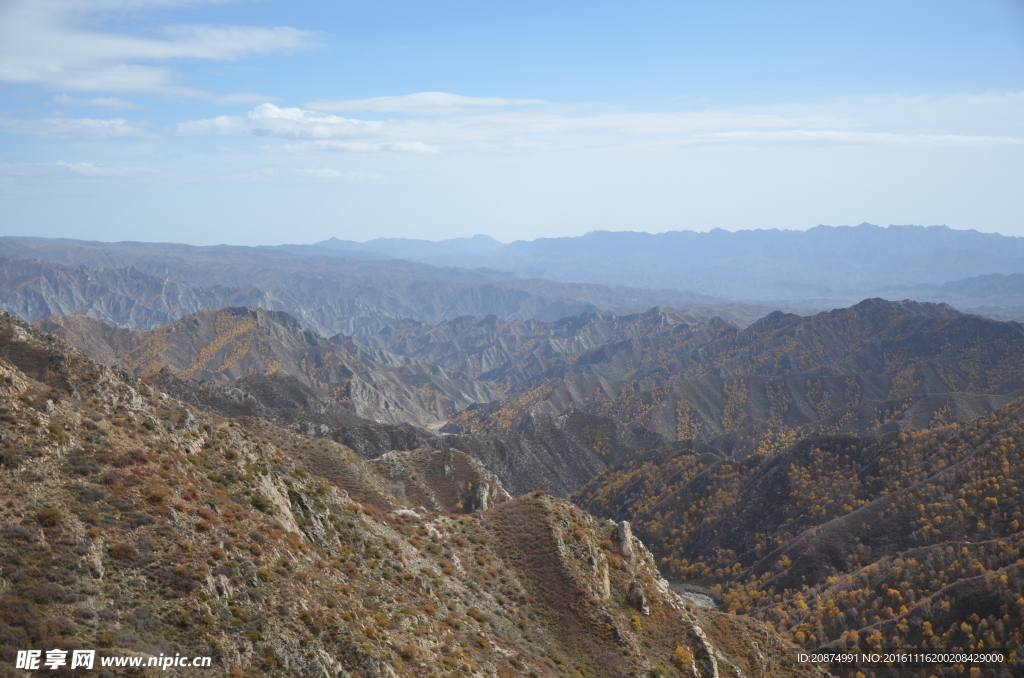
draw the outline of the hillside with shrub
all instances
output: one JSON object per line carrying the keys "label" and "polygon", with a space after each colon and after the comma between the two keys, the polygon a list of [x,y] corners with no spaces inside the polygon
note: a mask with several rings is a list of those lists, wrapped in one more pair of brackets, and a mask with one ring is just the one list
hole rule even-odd
{"label": "hillside with shrub", "polygon": [[[618,467],[593,480],[572,499],[596,515],[633,521],[638,534],[658,558],[662,571],[674,581],[709,589],[724,610],[760,619],[807,648],[1003,650],[1014,660],[1024,660],[1024,506],[1020,503],[1024,477],[1024,400],[1018,400],[968,425],[950,424],[874,437],[810,435],[783,452],[737,460],[704,451],[683,450],[635,453]],[[905,670],[877,675],[914,675]]]}
{"label": "hillside with shrub", "polygon": [[[31,648],[96,649],[100,656],[208,655],[220,676],[624,676],[823,676],[813,667],[794,665],[794,647],[754,620],[693,608],[668,588],[646,548],[621,525],[593,517],[565,501],[537,493],[511,499],[482,465],[458,451],[386,455],[369,465],[346,446],[298,434],[256,418],[228,418],[196,409],[125,373],[105,366],[4,314],[0,319],[0,568],[0,676],[21,675],[11,668],[16,651]],[[210,669],[179,669],[179,675],[206,675]],[[66,666],[52,675],[78,675]]]}

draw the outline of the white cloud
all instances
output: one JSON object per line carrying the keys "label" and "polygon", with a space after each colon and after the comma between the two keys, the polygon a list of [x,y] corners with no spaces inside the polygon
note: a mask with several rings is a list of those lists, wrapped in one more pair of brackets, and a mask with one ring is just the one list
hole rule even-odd
{"label": "white cloud", "polygon": [[152,138],[157,136],[146,122],[130,121],[122,118],[106,119],[53,117],[42,119],[32,119],[20,118],[0,113],[0,128],[10,133],[73,141],[82,140],[105,139],[120,137]]}
{"label": "white cloud", "polygon": [[288,27],[209,26],[205,25],[168,26],[159,31],[160,38],[100,31],[88,26],[107,12],[145,6],[197,4],[170,0],[152,0],[148,2],[120,2],[108,0],[11,0],[0,5],[0,82],[34,84],[67,91],[136,92],[176,96],[213,98],[209,93],[179,84],[176,72],[168,66],[134,63],[140,61],[161,62],[181,57],[214,60],[235,60],[251,54],[307,49],[315,44],[311,32]]}
{"label": "white cloud", "polygon": [[394,112],[428,114],[447,114],[469,110],[498,107],[543,105],[550,103],[540,99],[522,99],[487,97],[472,97],[442,92],[421,92],[408,95],[379,97],[349,100],[318,100],[308,104],[308,108],[324,111],[371,112]]}
{"label": "white cloud", "polygon": [[267,144],[262,150],[294,154],[388,151],[435,153],[445,150],[487,153],[534,152],[566,150],[672,152],[695,148],[779,145],[795,146],[882,145],[1018,145],[1024,137],[1024,94],[961,96],[946,98],[873,98],[838,100],[769,107],[669,112],[585,113],[551,106],[542,110],[485,110],[438,115],[434,114],[386,120],[364,120],[298,108],[281,108],[266,102],[243,116],[221,116],[179,124],[179,131],[188,134],[229,134],[291,140],[299,143]]}
{"label": "white cloud", "polygon": [[304,154],[324,152],[361,152],[390,151],[434,154],[439,152],[439,148],[420,142],[408,142],[374,143],[347,141],[321,141],[304,142],[293,144],[282,144],[274,146],[265,146],[260,150],[297,154]]}
{"label": "white cloud", "polygon": [[135,167],[113,166],[87,162],[75,162],[57,161],[44,163],[0,163],[0,176],[25,178],[36,181],[66,179],[70,177],[81,178],[106,178],[144,176],[160,174],[159,170],[146,167]]}
{"label": "white cloud", "polygon": [[65,168],[72,173],[80,176],[99,177],[119,177],[143,174],[158,174],[160,170],[142,167],[117,167],[100,165],[85,162],[73,163],[58,161],[55,165]]}
{"label": "white cloud", "polygon": [[66,95],[57,95],[52,98],[53,103],[67,105],[90,106],[100,106],[110,108],[114,110],[126,110],[143,108],[139,104],[114,97],[98,97],[86,99],[81,99],[73,97]]}
{"label": "white cloud", "polygon": [[991,145],[1015,145],[1024,144],[1024,140],[1012,137],[975,136],[965,135],[926,135],[816,130],[786,130],[784,131],[746,131],[724,132],[693,136],[692,142],[699,145],[703,143],[715,145],[725,144],[742,145],[811,145],[920,144]]}
{"label": "white cloud", "polygon": [[274,97],[254,92],[238,92],[217,96],[211,99],[213,103],[221,105],[228,105],[251,104],[278,100],[278,97]]}
{"label": "white cloud", "polygon": [[358,180],[381,179],[380,175],[370,173],[348,170],[339,170],[331,168],[322,168],[318,169],[307,169],[293,170],[291,174],[297,177],[310,178],[326,180]]}
{"label": "white cloud", "polygon": [[219,178],[238,181],[254,181],[258,182],[293,178],[335,181],[360,180],[371,180],[382,179],[380,175],[371,173],[349,170],[340,170],[332,168],[310,168],[298,169],[262,168],[262,169],[234,174]]}
{"label": "white cloud", "polygon": [[281,108],[273,104],[265,103],[254,108],[245,116],[223,116],[180,123],[178,127],[179,132],[192,135],[213,133],[296,139],[332,139],[364,136],[376,133],[382,128],[382,122],[353,119],[296,108]]}

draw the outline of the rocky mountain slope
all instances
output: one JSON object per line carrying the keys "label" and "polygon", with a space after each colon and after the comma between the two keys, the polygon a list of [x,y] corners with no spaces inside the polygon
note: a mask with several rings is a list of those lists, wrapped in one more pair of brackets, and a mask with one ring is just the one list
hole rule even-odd
{"label": "rocky mountain slope", "polygon": [[258,416],[303,433],[330,438],[349,446],[368,459],[393,450],[461,449],[497,472],[505,486],[517,493],[541,489],[563,497],[628,454],[660,440],[659,435],[629,432],[608,419],[579,412],[532,417],[512,428],[465,435],[438,435],[422,427],[441,422],[463,408],[497,399],[502,391],[455,371],[362,345],[346,337],[335,337],[332,343],[318,337],[285,314],[249,309],[229,309],[195,313],[155,331],[117,329],[83,316],[54,316],[35,322],[34,327],[56,335],[104,363],[121,368],[184,401],[229,416]]}
{"label": "rocky mountain slope", "polygon": [[[1024,581],[1024,504],[1024,398],[968,425],[949,424],[928,430],[894,433],[879,437],[810,436],[782,453],[732,460],[713,453],[684,450],[638,453],[591,482],[573,498],[583,507],[601,517],[631,520],[666,572],[676,579],[709,588],[724,609],[761,619],[808,648],[919,649],[944,651],[997,649],[1012,660],[997,675],[1017,675],[1024,657],[1024,608],[1020,596]],[[904,666],[877,675],[914,675]]]}
{"label": "rocky mountain slope", "polygon": [[661,309],[619,319],[593,315],[546,324],[503,323],[496,320],[450,322],[436,328],[403,327],[378,339],[393,350],[457,366],[509,388],[511,396],[505,403],[465,410],[444,429],[452,432],[508,428],[532,415],[561,413],[570,408],[613,419],[624,427],[643,426],[671,440],[692,439],[735,455],[783,449],[802,435],[813,431],[863,434],[917,428],[948,421],[968,422],[1000,406],[1024,392],[1024,326],[963,314],[948,306],[872,299],[848,308],[804,317],[776,312],[743,329],[719,319],[697,320]]}
{"label": "rocky mountain slope", "polygon": [[152,331],[119,330],[82,316],[51,316],[35,323],[40,329],[54,333],[97,358],[127,369],[132,375],[150,382],[169,376],[237,390],[235,400],[245,400],[245,393],[262,395],[257,400],[267,407],[280,407],[282,400],[304,400],[305,408],[329,414],[345,409],[359,417],[389,424],[409,423],[424,426],[441,422],[468,405],[495,400],[499,394],[489,386],[457,372],[403,358],[378,349],[368,348],[344,337],[333,343],[304,328],[286,313],[244,308],[199,311]]}
{"label": "rocky mountain slope", "polygon": [[[128,375],[101,365],[55,338],[0,315],[0,497],[0,676],[21,675],[11,666],[18,649],[96,649],[100,656],[210,656],[214,669],[176,668],[177,675],[373,677],[420,676],[630,676],[823,676],[811,667],[794,663],[794,648],[754,620],[693,608],[668,589],[649,554],[625,526],[594,518],[566,502],[535,494],[509,499],[493,476],[459,451],[388,455],[368,465],[339,443],[305,437],[256,418],[228,419],[193,408]],[[66,667],[50,671],[55,676],[80,674]]]}

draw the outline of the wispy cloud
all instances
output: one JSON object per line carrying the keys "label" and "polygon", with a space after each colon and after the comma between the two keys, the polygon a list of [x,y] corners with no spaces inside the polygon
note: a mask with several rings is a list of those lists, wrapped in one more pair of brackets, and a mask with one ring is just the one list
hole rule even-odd
{"label": "wispy cloud", "polygon": [[115,110],[129,110],[143,108],[139,104],[114,97],[98,97],[86,99],[76,98],[63,94],[54,96],[51,100],[55,103],[64,105],[85,106],[99,106],[109,108]]}
{"label": "wispy cloud", "polygon": [[389,96],[348,100],[318,100],[308,104],[309,108],[321,111],[365,112],[394,112],[437,115],[499,107],[548,105],[546,100],[487,97],[472,97],[443,92],[421,92],[402,96]]}
{"label": "wispy cloud", "polygon": [[382,179],[381,175],[372,173],[350,170],[341,170],[333,168],[314,168],[292,169],[272,168],[269,167],[240,173],[220,178],[244,182],[253,181],[266,181],[290,179],[307,179],[331,181],[372,180]]}
{"label": "wispy cloud", "polygon": [[0,176],[54,180],[62,178],[106,178],[151,176],[160,174],[160,170],[147,167],[113,166],[89,162],[75,162],[58,161],[42,163],[6,163],[0,162]]}
{"label": "wispy cloud", "polygon": [[9,133],[72,141],[77,141],[123,137],[152,138],[157,136],[146,122],[132,121],[121,118],[108,119],[51,117],[44,119],[31,119],[15,117],[7,114],[0,113],[0,129]]}
{"label": "wispy cloud", "polygon": [[1024,138],[1024,94],[1011,93],[939,98],[884,97],[822,101],[779,106],[692,111],[646,112],[581,112],[552,105],[541,110],[500,108],[425,114],[385,120],[366,120],[313,110],[261,104],[244,116],[222,116],[179,124],[179,132],[187,134],[232,134],[293,141],[263,146],[263,150],[294,154],[384,151],[434,153],[445,151],[498,152],[530,152],[567,150],[669,152],[711,147],[894,145],[1019,145]]}
{"label": "wispy cloud", "polygon": [[278,100],[280,98],[254,92],[237,92],[224,95],[215,96],[211,100],[214,104],[225,105],[254,104],[264,102],[269,102]]}
{"label": "wispy cloud", "polygon": [[192,135],[213,133],[296,139],[334,139],[348,137],[360,137],[373,134],[382,128],[383,123],[348,118],[296,108],[282,108],[270,103],[264,103],[254,108],[245,116],[220,116],[181,123],[178,127],[179,132]]}
{"label": "wispy cloud", "polygon": [[231,61],[253,54],[308,49],[316,43],[311,32],[288,27],[272,27],[189,25],[166,26],[159,30],[157,38],[96,30],[88,25],[109,12],[143,6],[171,6],[197,3],[178,0],[151,0],[140,2],[101,0],[11,0],[0,5],[0,82],[34,84],[65,91],[128,92],[153,93],[167,96],[215,98],[211,93],[179,84],[176,71],[164,64],[145,64],[136,62],[161,62],[181,58]]}
{"label": "wispy cloud", "polygon": [[120,177],[136,175],[147,175],[158,174],[159,170],[143,167],[124,167],[108,166],[85,162],[74,163],[58,161],[55,165],[66,169],[76,175],[92,177]]}
{"label": "wispy cloud", "polygon": [[295,154],[305,154],[327,152],[345,153],[360,152],[389,151],[435,154],[439,152],[439,148],[420,142],[403,142],[373,143],[349,141],[322,141],[317,141],[289,144],[267,145],[260,149],[265,151]]}

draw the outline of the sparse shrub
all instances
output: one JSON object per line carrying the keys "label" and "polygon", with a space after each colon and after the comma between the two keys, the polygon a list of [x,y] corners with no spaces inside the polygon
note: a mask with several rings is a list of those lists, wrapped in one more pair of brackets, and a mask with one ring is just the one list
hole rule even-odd
{"label": "sparse shrub", "polygon": [[63,519],[63,514],[59,509],[53,508],[47,508],[40,511],[37,515],[37,521],[44,527],[54,527],[60,524]]}
{"label": "sparse shrub", "polygon": [[685,646],[677,646],[674,653],[674,661],[679,668],[685,670],[689,668],[693,662],[693,656]]}
{"label": "sparse shrub", "polygon": [[111,558],[118,560],[126,560],[136,556],[136,550],[133,545],[126,542],[120,542],[110,548],[108,552]]}
{"label": "sparse shrub", "polygon": [[134,513],[129,520],[129,527],[135,528],[154,524],[157,520],[148,514],[140,513]]}
{"label": "sparse shrub", "polygon": [[254,493],[250,498],[250,502],[252,506],[261,512],[266,513],[270,512],[272,505],[271,501],[263,495],[259,493]]}
{"label": "sparse shrub", "polygon": [[64,430],[62,426],[56,423],[51,423],[48,427],[48,431],[47,436],[50,440],[59,445],[65,445],[69,442],[70,438]]}
{"label": "sparse shrub", "polygon": [[39,604],[45,604],[57,602],[63,602],[66,598],[67,594],[64,588],[58,584],[51,582],[45,582],[28,590],[29,597],[35,602]]}
{"label": "sparse shrub", "polygon": [[18,468],[23,463],[23,456],[15,451],[9,450],[0,451],[0,467],[4,467],[12,469]]}

